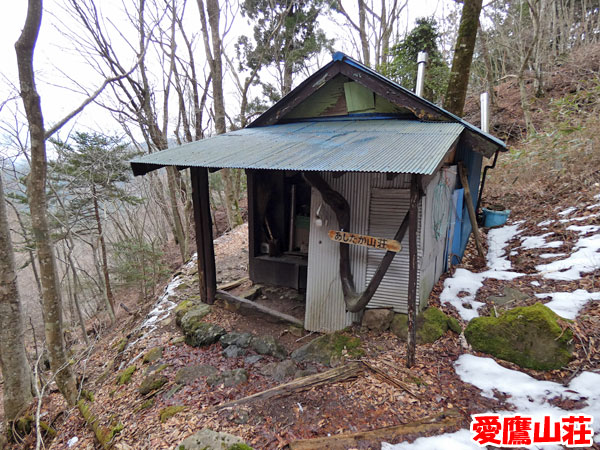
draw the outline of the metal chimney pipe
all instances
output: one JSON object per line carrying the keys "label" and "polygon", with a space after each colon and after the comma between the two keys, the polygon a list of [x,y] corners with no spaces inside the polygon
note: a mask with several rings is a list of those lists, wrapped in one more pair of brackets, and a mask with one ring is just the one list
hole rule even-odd
{"label": "metal chimney pipe", "polygon": [[425,76],[425,70],[428,59],[427,52],[419,52],[417,60],[418,66],[417,79],[416,83],[415,94],[422,98],[423,93]]}
{"label": "metal chimney pipe", "polygon": [[485,92],[480,94],[481,114],[481,120],[480,127],[483,132],[489,133],[489,96],[487,92]]}

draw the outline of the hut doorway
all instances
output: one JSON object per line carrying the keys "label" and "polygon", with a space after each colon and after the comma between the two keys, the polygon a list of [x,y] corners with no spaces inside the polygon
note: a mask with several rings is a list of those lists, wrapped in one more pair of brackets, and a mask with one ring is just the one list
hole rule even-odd
{"label": "hut doorway", "polygon": [[270,171],[266,170],[248,170],[250,267],[250,277],[253,282],[293,288],[302,291],[306,290],[310,223],[311,189],[299,172]]}

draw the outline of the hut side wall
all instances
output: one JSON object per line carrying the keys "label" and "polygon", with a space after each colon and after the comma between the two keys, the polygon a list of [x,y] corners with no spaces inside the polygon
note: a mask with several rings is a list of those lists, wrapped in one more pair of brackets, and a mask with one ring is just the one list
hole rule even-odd
{"label": "hut side wall", "polygon": [[[328,231],[338,229],[337,221],[333,212],[323,201],[318,191],[313,189],[311,200],[311,222],[309,244],[308,280],[307,284],[305,325],[306,329],[313,331],[333,331],[341,329],[358,320],[360,315],[346,312],[339,276],[339,257],[338,244],[331,241],[328,236]],[[331,173],[321,173],[325,180],[348,200],[351,208],[351,221],[352,233],[369,234],[370,199],[373,189],[410,189],[410,175],[401,174],[389,181],[385,174],[349,173],[335,179]],[[352,270],[357,291],[364,290],[368,281],[367,268],[367,248],[352,245],[350,252]],[[400,223],[395,223],[390,238],[394,235]],[[392,265],[401,265],[404,258],[400,257]],[[314,225],[318,217],[322,223],[321,228]],[[402,307],[385,303],[387,307],[393,306],[400,311]],[[408,240],[403,245],[408,252]],[[422,239],[419,232],[419,246]],[[407,271],[405,280],[409,280]],[[373,307],[379,306],[373,303]]]}
{"label": "hut side wall", "polygon": [[448,229],[453,211],[452,195],[456,184],[456,166],[441,169],[428,184],[423,201],[422,231],[423,245],[423,255],[419,281],[419,296],[422,309],[426,306],[432,288],[446,268],[447,258],[446,247],[448,243]]}

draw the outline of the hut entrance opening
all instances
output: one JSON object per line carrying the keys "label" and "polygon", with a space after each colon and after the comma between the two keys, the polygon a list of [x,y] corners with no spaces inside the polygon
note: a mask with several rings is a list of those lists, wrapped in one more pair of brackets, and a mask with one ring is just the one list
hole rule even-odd
{"label": "hut entrance opening", "polygon": [[311,189],[299,172],[293,172],[262,170],[248,170],[249,211],[250,277],[253,282],[293,288],[302,291],[306,290],[310,223]]}

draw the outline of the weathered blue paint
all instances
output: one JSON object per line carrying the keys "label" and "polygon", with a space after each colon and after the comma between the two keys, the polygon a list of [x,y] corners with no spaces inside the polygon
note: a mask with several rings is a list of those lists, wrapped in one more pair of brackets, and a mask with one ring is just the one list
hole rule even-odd
{"label": "weathered blue paint", "polygon": [[[477,201],[481,176],[482,162],[483,156],[469,148],[461,142],[459,142],[456,160],[463,162],[467,173],[473,206],[475,209]],[[453,264],[459,263],[464,254],[472,228],[466,203],[463,202],[462,215],[462,221],[460,241],[460,247],[453,251]]]}
{"label": "weathered blue paint", "polygon": [[[463,210],[464,188],[455,189],[455,200],[453,197],[454,207],[453,212],[455,215],[455,221],[454,232],[452,238],[452,248],[450,249],[451,259],[451,264],[454,265],[460,263],[460,259],[458,255],[462,255],[463,251],[461,245],[462,240],[461,238],[462,234]],[[445,271],[448,270],[446,266]]]}

